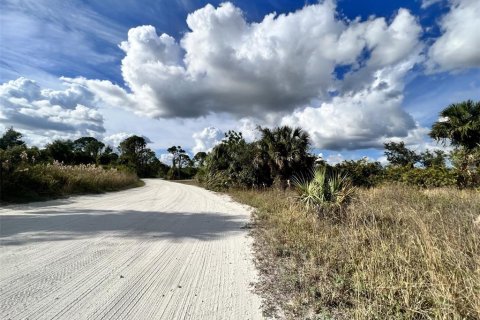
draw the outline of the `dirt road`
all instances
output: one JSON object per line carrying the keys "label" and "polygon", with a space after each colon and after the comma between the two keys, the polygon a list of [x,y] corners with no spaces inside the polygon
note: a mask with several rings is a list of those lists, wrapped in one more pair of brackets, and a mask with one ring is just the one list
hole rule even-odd
{"label": "dirt road", "polygon": [[158,180],[147,180],[144,187],[102,195],[74,197],[63,200],[0,208],[0,319],[233,319],[238,320],[261,319],[260,298],[252,293],[250,283],[255,281],[255,271],[251,260],[250,243],[245,226],[249,219],[248,210],[224,197],[196,187]]}

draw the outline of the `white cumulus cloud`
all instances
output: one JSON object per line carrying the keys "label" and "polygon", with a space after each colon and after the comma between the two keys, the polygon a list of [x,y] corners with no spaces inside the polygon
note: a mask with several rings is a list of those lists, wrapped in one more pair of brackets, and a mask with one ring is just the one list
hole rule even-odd
{"label": "white cumulus cloud", "polygon": [[164,154],[160,154],[159,159],[161,162],[167,165],[172,165],[173,157],[174,156],[170,153],[162,153]]}
{"label": "white cumulus cloud", "polygon": [[259,139],[260,137],[260,133],[257,129],[258,125],[253,119],[249,118],[243,118],[239,120],[239,124],[237,125],[236,130],[242,133],[242,135],[247,142],[252,142]]}
{"label": "white cumulus cloud", "polygon": [[[311,135],[315,147],[335,150],[380,147],[386,139],[410,139],[419,129],[418,123],[402,108],[406,80],[416,65],[422,62],[425,45],[421,40],[422,29],[416,17],[407,10],[399,9],[391,19],[372,17],[366,19],[345,20],[336,12],[336,1],[326,0],[287,14],[269,14],[258,22],[248,22],[241,10],[228,1],[216,7],[208,5],[189,14],[187,18],[188,30],[178,39],[166,34],[159,34],[153,26],[140,26],[129,30],[127,39],[119,45],[125,56],[120,64],[125,88],[110,81],[82,78],[61,78],[66,90],[43,90],[35,83],[25,79],[2,84],[0,123],[25,129],[43,136],[56,136],[51,132],[62,133],[66,136],[87,135],[103,136],[103,118],[96,106],[115,106],[152,118],[169,118],[161,121],[177,121],[181,118],[206,119],[213,116],[239,122],[233,128],[243,133],[248,142],[258,138],[256,123],[269,126],[284,124],[303,127]],[[432,69],[451,70],[479,65],[479,37],[473,30],[478,28],[479,1],[451,0],[452,9],[440,22],[444,33],[427,52],[428,63]],[[215,123],[213,128],[205,119],[205,124],[192,126],[187,135],[193,134],[193,152],[210,150],[222,140],[226,125]],[[127,136],[126,132],[107,135],[103,140],[115,146]],[[425,6],[433,0],[424,1]]]}
{"label": "white cumulus cloud", "polygon": [[258,23],[247,22],[242,11],[229,2],[216,7],[208,5],[188,15],[187,24],[190,30],[177,40],[166,34],[158,34],[153,26],[139,26],[129,31],[127,40],[121,43],[120,48],[126,53],[122,63],[122,72],[128,91],[110,82],[84,79],[69,79],[69,81],[86,84],[105,101],[120,100],[115,103],[152,117],[195,117],[224,112],[241,117],[263,118],[272,113],[290,112],[296,108],[310,103],[316,99],[328,99],[328,92],[342,86],[335,74],[336,67],[350,66],[353,74],[359,74],[354,82],[371,81],[372,74],[376,69],[397,63],[418,49],[421,29],[415,18],[406,9],[400,9],[391,22],[381,18],[371,18],[366,21],[346,21],[338,18],[334,1],[327,0],[321,3],[307,6],[295,12],[287,14],[268,14]]}
{"label": "white cumulus cloud", "polygon": [[0,84],[0,123],[4,128],[11,126],[25,134],[26,138],[36,144],[42,144],[56,138],[75,138],[82,135],[99,136],[105,132],[103,124],[104,118],[95,107],[93,94],[87,89],[77,84],[66,84],[66,90],[42,89],[36,82],[25,78],[21,78]]}
{"label": "white cumulus cloud", "polygon": [[327,157],[326,160],[329,164],[334,165],[344,161],[345,160],[344,156],[340,153],[336,153],[338,154],[332,154]]}
{"label": "white cumulus cloud", "polygon": [[103,140],[104,142],[115,150],[119,145],[122,141],[129,137],[133,135],[134,134],[123,132],[119,132],[117,133],[111,134],[104,137]]}
{"label": "white cumulus cloud", "polygon": [[434,41],[428,52],[430,69],[444,71],[476,67],[480,67],[480,0],[450,0],[451,7],[449,12],[441,19],[440,24],[442,31],[442,35]]}
{"label": "white cumulus cloud", "polygon": [[404,77],[416,62],[414,60],[400,63],[394,66],[383,68],[375,72],[373,81],[369,84],[364,86],[361,90],[348,92],[335,97],[329,102],[322,102],[319,107],[308,107],[302,110],[298,110],[282,119],[282,124],[302,127],[310,134],[315,146],[321,148],[336,150],[346,149],[351,150],[362,148],[374,148],[381,147],[385,138],[400,137],[407,137],[410,131],[416,129],[417,125],[412,117],[401,108],[403,99]]}
{"label": "white cumulus cloud", "polygon": [[210,152],[213,147],[221,142],[224,137],[224,133],[219,129],[211,126],[206,128],[199,132],[195,132],[192,137],[196,143],[192,149],[193,155],[201,151],[206,152]]}

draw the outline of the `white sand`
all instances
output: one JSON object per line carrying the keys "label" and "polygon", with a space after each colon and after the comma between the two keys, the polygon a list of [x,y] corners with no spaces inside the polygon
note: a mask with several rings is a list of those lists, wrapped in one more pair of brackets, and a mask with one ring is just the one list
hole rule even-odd
{"label": "white sand", "polygon": [[73,197],[68,199],[0,208],[0,319],[7,319],[257,319],[261,319],[260,298],[252,292],[251,282],[255,281],[256,273],[252,263],[251,240],[243,227],[249,220],[249,211],[243,206],[231,201],[226,197],[192,186],[157,180],[146,180],[146,187],[101,195]]}

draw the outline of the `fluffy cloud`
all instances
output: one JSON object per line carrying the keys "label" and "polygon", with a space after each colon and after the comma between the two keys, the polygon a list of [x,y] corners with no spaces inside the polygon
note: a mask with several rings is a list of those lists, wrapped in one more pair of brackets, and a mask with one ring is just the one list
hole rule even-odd
{"label": "fluffy cloud", "polygon": [[336,153],[338,154],[332,154],[327,157],[326,160],[329,164],[334,165],[339,163],[345,160],[344,156],[340,153]]}
{"label": "fluffy cloud", "polygon": [[411,116],[401,108],[403,99],[404,77],[415,64],[414,59],[377,70],[374,74],[373,81],[358,91],[352,91],[335,97],[329,102],[324,102],[318,107],[308,107],[302,110],[298,110],[282,119],[282,124],[301,127],[309,132],[316,147],[334,150],[352,150],[362,148],[374,148],[381,147],[386,138],[407,137],[410,131],[416,129],[417,125]]}
{"label": "fluffy cloud", "polygon": [[168,165],[172,165],[173,157],[173,155],[169,153],[164,153],[159,156],[159,160],[163,163]]}
{"label": "fluffy cloud", "polygon": [[[192,150],[194,154],[201,151],[209,152],[215,146],[221,142],[225,137],[224,131],[218,128],[211,126],[209,126],[200,131],[194,133],[192,136],[194,140],[195,144]],[[233,129],[234,130],[242,133],[242,135],[247,142],[252,142],[260,138],[260,134],[258,130],[257,131],[258,122],[253,119],[249,118],[243,118],[238,121],[237,125],[227,129],[229,130]]]}
{"label": "fluffy cloud", "polygon": [[36,144],[42,144],[55,138],[73,138],[82,135],[100,136],[105,131],[103,124],[103,117],[94,106],[94,98],[91,92],[86,88],[76,84],[67,84],[66,90],[41,89],[39,85],[34,81],[23,78],[0,84],[0,124],[6,127],[11,126],[24,132],[27,138]]}
{"label": "fluffy cloud", "polygon": [[213,113],[226,112],[237,116],[262,118],[271,113],[289,112],[316,99],[328,99],[329,92],[342,86],[335,74],[336,67],[350,67],[358,75],[353,83],[370,80],[374,70],[399,62],[418,48],[421,29],[415,19],[407,10],[401,9],[389,24],[384,18],[372,18],[366,21],[345,21],[337,18],[335,2],[328,0],[319,4],[307,6],[293,13],[280,15],[269,14],[259,23],[247,23],[241,10],[230,3],[225,3],[216,8],[208,5],[188,15],[187,22],[189,29],[179,41],[166,34],[158,35],[153,26],[142,26],[131,29],[128,34],[128,40],[121,43],[120,48],[126,53],[122,63],[122,74],[129,91],[124,90],[116,85],[105,81],[78,79],[69,80],[87,85],[105,101],[122,98],[115,103],[152,117],[197,117]]}
{"label": "fluffy cloud", "polygon": [[133,135],[134,134],[124,132],[120,132],[118,133],[112,134],[104,137],[103,139],[104,143],[110,146],[114,149],[118,147],[121,142],[127,138]]}
{"label": "fluffy cloud", "polygon": [[203,129],[203,130],[199,132],[195,132],[192,136],[195,142],[195,146],[192,149],[193,155],[201,151],[208,152],[224,138],[224,133],[220,130],[214,127],[208,127]]}
{"label": "fluffy cloud", "polygon": [[385,166],[389,164],[389,161],[388,161],[386,156],[382,156],[378,157],[375,161],[379,162],[382,166]]}
{"label": "fluffy cloud", "polygon": [[475,67],[480,67],[480,1],[476,0],[450,0],[451,6],[450,12],[443,17],[440,23],[440,26],[443,32],[430,48],[428,54],[430,59],[429,64],[430,69],[436,69],[441,71]]}
{"label": "fluffy cloud", "polygon": [[453,148],[448,144],[445,145],[434,140],[429,137],[430,128],[419,126],[414,130],[410,130],[407,136],[402,138],[391,138],[386,141],[402,142],[403,140],[407,147],[419,153],[423,152],[427,150],[442,150],[446,152],[450,152]]}
{"label": "fluffy cloud", "polygon": [[258,140],[260,137],[260,133],[257,129],[258,124],[252,119],[250,118],[242,118],[244,119],[240,119],[239,123],[236,128],[235,130],[236,130],[242,133],[242,135],[247,142],[253,142],[254,140]]}

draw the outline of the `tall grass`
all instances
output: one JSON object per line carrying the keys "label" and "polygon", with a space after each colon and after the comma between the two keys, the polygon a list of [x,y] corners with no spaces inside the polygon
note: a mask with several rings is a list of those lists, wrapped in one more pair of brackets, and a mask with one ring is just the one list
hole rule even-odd
{"label": "tall grass", "polygon": [[140,185],[141,183],[135,173],[119,170],[114,168],[106,169],[93,165],[65,165],[55,161],[53,164],[43,164],[23,166],[19,168],[4,181],[4,200],[11,202],[18,202],[44,199],[64,196],[72,194],[92,193],[96,193],[119,190]]}
{"label": "tall grass", "polygon": [[295,200],[295,196],[278,191],[232,191],[233,198],[257,208],[254,217],[254,233],[256,261],[261,273],[258,289],[266,299],[266,310],[286,319],[480,319],[480,227],[473,222],[480,213],[480,193],[473,191],[462,191],[451,189],[420,190],[403,186],[385,186],[368,190],[359,189],[356,196],[345,210],[342,220],[319,216],[312,210],[306,212],[304,205]]}

